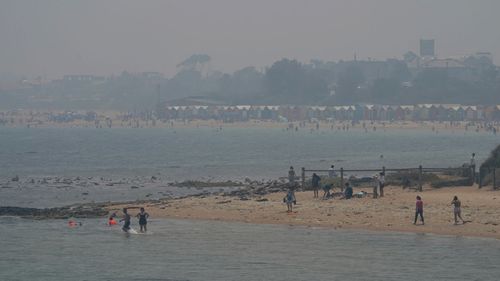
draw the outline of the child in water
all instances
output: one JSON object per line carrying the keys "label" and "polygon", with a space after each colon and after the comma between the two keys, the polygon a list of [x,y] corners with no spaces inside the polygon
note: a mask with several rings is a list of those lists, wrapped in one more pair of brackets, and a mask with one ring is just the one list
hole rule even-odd
{"label": "child in water", "polygon": [[149,214],[147,213],[143,207],[140,208],[140,213],[137,214],[136,217],[139,218],[140,232],[146,232],[147,230],[147,219],[149,218]]}
{"label": "child in water", "polygon": [[112,226],[117,224],[116,219],[115,221],[114,217],[110,216],[112,217],[109,217],[108,224],[108,226]]}

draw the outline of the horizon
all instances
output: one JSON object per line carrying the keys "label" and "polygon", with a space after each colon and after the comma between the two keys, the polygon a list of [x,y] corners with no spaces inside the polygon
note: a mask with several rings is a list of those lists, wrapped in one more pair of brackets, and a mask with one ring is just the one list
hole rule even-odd
{"label": "horizon", "polygon": [[170,78],[177,72],[176,65],[193,54],[207,54],[212,57],[209,69],[230,73],[248,66],[254,66],[260,71],[283,58],[295,59],[306,64],[312,59],[327,61],[352,60],[355,56],[360,60],[383,60],[402,57],[408,50],[417,53],[419,39],[436,39],[436,55],[441,58],[462,56],[482,51],[492,52],[495,64],[499,64],[500,38],[493,36],[500,20],[494,13],[500,9],[500,2],[492,1],[471,2],[467,1],[404,1],[386,0],[374,2],[354,1],[316,1],[312,4],[299,1],[252,2],[219,0],[207,2],[199,1],[151,1],[143,2],[110,0],[105,2],[100,1],[70,2],[49,0],[45,1],[0,1],[0,36],[4,44],[0,56],[0,74],[10,74],[51,79],[69,74],[89,74],[108,76],[126,71],[131,73],[158,72]]}

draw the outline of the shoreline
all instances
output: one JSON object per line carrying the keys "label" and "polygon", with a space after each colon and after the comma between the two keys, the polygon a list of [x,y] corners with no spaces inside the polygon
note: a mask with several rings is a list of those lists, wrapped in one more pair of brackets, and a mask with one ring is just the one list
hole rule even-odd
{"label": "shoreline", "polygon": [[[292,214],[286,212],[286,205],[281,202],[284,192],[272,193],[241,200],[237,197],[232,196],[210,195],[152,202],[126,204],[114,203],[105,207],[110,213],[120,210],[124,207],[145,207],[152,218],[156,218],[235,222],[257,224],[282,225],[387,232],[422,233],[442,235],[474,237],[483,237],[500,239],[500,214],[497,210],[500,194],[490,190],[479,190],[475,187],[461,187],[434,189],[428,189],[421,193],[413,191],[402,191],[401,187],[392,186],[386,188],[386,197],[380,199],[364,198],[357,198],[349,200],[329,200],[313,199],[312,191],[296,192],[297,203]],[[421,195],[424,202],[424,217],[426,221],[426,225],[413,225],[414,207],[414,199],[416,195]],[[455,194],[462,200],[462,216],[468,223],[453,225],[453,214],[450,202]],[[138,223],[133,220],[133,225]]]}
{"label": "shoreline", "polygon": [[[49,119],[52,113],[57,115],[60,111],[35,112],[29,111],[4,112],[0,111],[0,124],[0,128],[96,128],[100,129],[119,128],[132,128],[136,129],[145,128],[170,129],[199,128],[207,128],[220,131],[224,128],[261,128],[304,131],[332,132],[356,130],[363,131],[367,133],[394,130],[426,130],[438,133],[442,131],[460,133],[492,133],[490,128],[485,127],[487,122],[481,121],[424,121],[404,120],[393,121],[371,120],[358,120],[353,124],[353,120],[337,120],[333,121],[319,120],[314,121],[300,120],[281,122],[274,120],[251,119],[246,121],[225,122],[221,120],[209,119],[177,119],[173,120],[147,119],[136,116],[132,117],[126,116],[124,112],[108,111],[98,112],[96,119],[87,121],[82,119],[59,121]],[[494,123],[495,130],[500,130],[500,124]]]}

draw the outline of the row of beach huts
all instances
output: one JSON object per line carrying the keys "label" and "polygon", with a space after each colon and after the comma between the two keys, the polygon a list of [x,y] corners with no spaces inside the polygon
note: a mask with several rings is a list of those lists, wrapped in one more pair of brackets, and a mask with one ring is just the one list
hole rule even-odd
{"label": "row of beach huts", "polygon": [[398,121],[500,121],[500,105],[478,106],[447,104],[390,105],[361,105],[331,106],[268,106],[264,105],[256,106],[245,105],[227,106],[206,106],[202,105],[184,106],[167,106],[158,112],[161,118],[170,120],[177,119],[199,119],[206,120],[210,119],[221,120],[228,122],[242,122],[250,120],[267,120],[287,122],[292,121],[317,120],[341,121],[348,120]]}

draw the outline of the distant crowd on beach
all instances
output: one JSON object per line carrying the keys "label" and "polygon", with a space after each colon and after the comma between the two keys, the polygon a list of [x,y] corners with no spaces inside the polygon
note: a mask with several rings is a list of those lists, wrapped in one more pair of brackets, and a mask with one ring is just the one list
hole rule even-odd
{"label": "distant crowd on beach", "polygon": [[36,128],[45,127],[73,127],[96,128],[203,128],[209,127],[219,132],[225,127],[249,127],[280,128],[284,131],[294,132],[299,131],[322,132],[326,131],[339,132],[348,132],[352,130],[361,130],[365,133],[398,129],[420,129],[429,130],[437,134],[442,131],[479,133],[486,132],[496,135],[500,128],[500,122],[479,120],[469,121],[416,121],[394,120],[387,121],[364,119],[337,119],[333,118],[319,119],[312,117],[293,121],[286,118],[270,119],[261,116],[254,119],[235,120],[231,119],[200,119],[192,118],[166,119],[162,118],[154,111],[108,112],[82,111],[65,111],[61,112],[53,111],[44,112],[36,111],[15,111],[0,111],[0,126]]}

